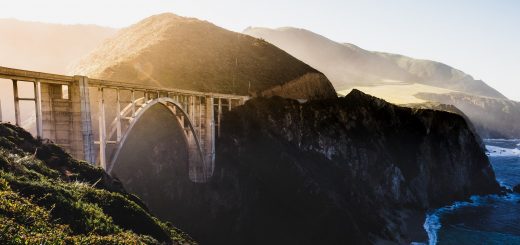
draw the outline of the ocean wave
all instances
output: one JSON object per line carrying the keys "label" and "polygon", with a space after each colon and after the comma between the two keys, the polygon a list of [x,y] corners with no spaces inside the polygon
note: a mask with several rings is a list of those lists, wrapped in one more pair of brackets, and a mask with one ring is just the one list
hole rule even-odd
{"label": "ocean wave", "polygon": [[496,146],[486,145],[486,148],[488,152],[486,154],[489,156],[520,156],[520,149],[516,148],[511,149],[509,148],[505,148]]}
{"label": "ocean wave", "polygon": [[465,207],[474,207],[486,205],[494,205],[492,204],[498,201],[519,202],[520,200],[520,195],[516,194],[509,194],[504,196],[498,195],[475,196],[471,196],[469,201],[456,202],[451,205],[447,206],[437,209],[431,211],[427,213],[425,221],[423,225],[424,229],[427,233],[429,241],[428,245],[435,245],[439,242],[438,239],[438,235],[439,231],[442,227],[441,217],[446,214],[456,211],[458,209]]}

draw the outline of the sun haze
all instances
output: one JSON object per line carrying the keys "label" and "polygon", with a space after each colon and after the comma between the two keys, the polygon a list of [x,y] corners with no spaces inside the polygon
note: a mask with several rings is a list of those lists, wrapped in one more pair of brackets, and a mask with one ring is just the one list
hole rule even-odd
{"label": "sun haze", "polygon": [[48,1],[29,0],[5,1],[0,9],[0,18],[12,18],[53,23],[76,24],[93,24],[118,28],[125,27],[154,14],[165,12],[171,12],[184,16],[196,17],[234,31],[240,31],[249,26],[279,27],[284,26],[292,26],[312,30],[336,41],[352,43],[369,50],[397,53],[423,59],[436,60],[450,65],[484,81],[512,99],[520,101],[520,89],[518,85],[520,57],[520,35],[516,28],[520,20],[520,1],[448,1],[422,2],[406,0],[390,1],[293,1],[221,1],[199,0],[188,1],[138,0],[129,1],[117,0],[108,1],[104,0],[78,1],[52,0]]}

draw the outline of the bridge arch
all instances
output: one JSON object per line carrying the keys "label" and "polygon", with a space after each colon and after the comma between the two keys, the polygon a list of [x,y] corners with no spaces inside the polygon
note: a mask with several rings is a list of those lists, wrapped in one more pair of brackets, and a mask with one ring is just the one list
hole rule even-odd
{"label": "bridge arch", "polygon": [[[134,126],[145,116],[147,111],[156,106],[161,105],[167,108],[177,121],[171,123],[178,123],[183,129],[184,135],[183,133],[184,139],[188,148],[188,167],[190,180],[194,182],[205,182],[213,175],[213,164],[207,161],[204,156],[204,150],[201,145],[201,141],[198,137],[193,123],[190,119],[189,114],[184,110],[182,105],[177,101],[168,97],[162,97],[145,101],[145,98],[140,98],[136,100],[144,103],[134,112],[132,112],[132,117],[127,117],[129,124],[124,133],[121,134],[121,138],[116,145],[115,151],[110,158],[106,167],[106,170],[110,175],[128,138],[133,132]],[[128,113],[131,111],[131,105],[129,105],[120,112],[120,116],[124,117]],[[117,130],[114,123],[112,123],[112,130],[110,131],[110,135],[114,134]]]}

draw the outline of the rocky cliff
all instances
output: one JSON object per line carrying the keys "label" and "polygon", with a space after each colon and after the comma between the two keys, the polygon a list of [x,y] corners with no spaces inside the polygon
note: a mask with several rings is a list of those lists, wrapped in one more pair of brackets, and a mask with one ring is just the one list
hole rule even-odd
{"label": "rocky cliff", "polygon": [[[318,90],[307,91],[312,94],[298,93],[302,98],[313,97],[328,98],[337,96],[333,88],[323,74],[264,40],[226,30],[208,22],[167,13],[149,17],[130,27],[120,30],[117,35],[100,46],[73,69],[71,73],[106,79],[168,87],[209,92],[230,93],[245,95],[254,95],[266,90],[276,91],[278,87],[289,84],[295,88],[301,80],[314,79],[312,83]],[[280,95],[287,94],[283,90]]]}
{"label": "rocky cliff", "polygon": [[427,100],[436,101],[446,104],[454,105],[466,114],[468,118],[472,121],[482,138],[520,138],[520,124],[511,122],[520,122],[520,102],[510,100],[475,96],[459,93],[438,94],[428,93],[420,93],[416,95],[416,97]]}
{"label": "rocky cliff", "polygon": [[[478,138],[460,115],[447,112],[399,107],[355,90],[343,98],[311,101],[304,103],[279,97],[254,99],[226,114],[222,123],[221,136],[217,141],[216,173],[208,184],[192,184],[185,174],[186,166],[177,162],[160,161],[156,153],[152,156],[135,152],[135,158],[125,162],[126,173],[121,180],[129,189],[140,190],[145,202],[153,202],[154,197],[163,197],[154,212],[176,223],[204,244],[366,244],[387,241],[398,243],[427,240],[422,227],[426,210],[448,204],[456,200],[463,200],[474,194],[498,193],[499,189],[492,169]],[[148,148],[156,149],[164,159],[175,158],[158,143],[156,147],[150,140]],[[140,188],[135,179],[147,179],[147,189]],[[172,145],[173,153],[181,149]]]}

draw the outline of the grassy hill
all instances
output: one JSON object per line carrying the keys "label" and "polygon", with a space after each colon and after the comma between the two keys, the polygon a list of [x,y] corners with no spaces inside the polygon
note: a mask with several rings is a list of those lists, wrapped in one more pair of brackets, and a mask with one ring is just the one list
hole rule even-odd
{"label": "grassy hill", "polygon": [[[299,92],[291,97],[335,97],[335,92],[331,84],[323,74],[266,41],[223,29],[208,22],[167,13],[153,16],[122,30],[114,37],[104,43],[73,69],[72,73],[114,80],[210,92],[259,95],[266,91],[270,94],[286,95],[296,87]],[[290,89],[283,86],[292,84]]]}
{"label": "grassy hill", "polygon": [[196,244],[190,237],[170,224],[163,222],[152,216],[138,198],[126,192],[118,181],[110,177],[101,169],[84,162],[73,159],[60,148],[50,143],[43,143],[33,138],[29,133],[18,127],[8,124],[0,124],[0,244]]}

